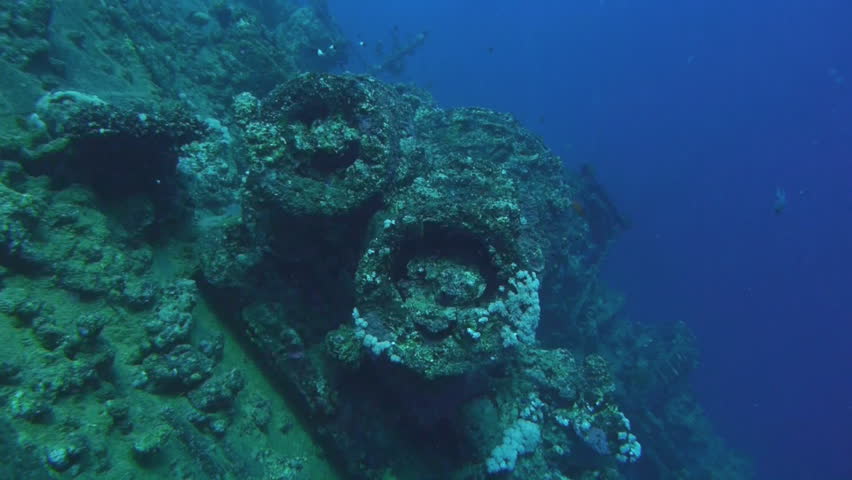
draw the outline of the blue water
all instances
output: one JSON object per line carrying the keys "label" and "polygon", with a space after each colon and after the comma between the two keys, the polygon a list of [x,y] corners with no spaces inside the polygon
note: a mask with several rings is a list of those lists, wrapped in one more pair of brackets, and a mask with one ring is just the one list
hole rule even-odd
{"label": "blue water", "polygon": [[[502,0],[406,2],[395,0],[331,0],[332,12],[350,37],[365,40],[363,55],[369,60],[376,42],[386,42],[395,27],[403,39],[428,30],[426,45],[409,59],[401,79],[427,87],[443,106],[476,105],[512,112],[572,165],[589,161],[634,226],[615,246],[608,261],[607,281],[628,294],[630,316],[641,323],[684,319],[697,333],[704,361],[694,377],[695,389],[721,434],[734,446],[753,458],[760,479],[852,479],[852,199],[852,3],[837,0],[733,1],[590,0],[521,2]],[[779,216],[772,210],[777,187],[786,191],[787,206]]]}

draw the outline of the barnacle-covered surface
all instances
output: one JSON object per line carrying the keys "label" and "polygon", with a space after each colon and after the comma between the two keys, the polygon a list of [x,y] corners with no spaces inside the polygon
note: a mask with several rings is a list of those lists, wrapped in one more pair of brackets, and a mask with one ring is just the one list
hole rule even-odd
{"label": "barnacle-covered surface", "polygon": [[479,478],[744,478],[748,469],[715,437],[687,385],[698,358],[691,334],[683,323],[655,329],[623,318],[623,298],[599,282],[598,272],[608,246],[627,225],[588,167],[574,172],[509,115],[480,108],[440,109],[424,91],[359,75],[322,73],[344,62],[348,51],[323,2],[283,2],[38,0],[0,3],[0,336],[0,461],[0,478],[362,478],[366,479]]}

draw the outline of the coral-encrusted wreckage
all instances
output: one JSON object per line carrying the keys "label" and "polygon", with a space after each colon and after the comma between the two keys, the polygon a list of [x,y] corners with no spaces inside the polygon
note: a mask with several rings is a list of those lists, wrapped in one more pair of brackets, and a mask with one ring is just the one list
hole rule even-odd
{"label": "coral-encrusted wreckage", "polygon": [[[653,328],[624,319],[622,297],[603,287],[597,275],[609,244],[627,225],[588,168],[573,171],[510,116],[480,108],[440,109],[421,89],[387,84],[369,76],[301,72],[331,68],[345,59],[306,55],[314,44],[345,46],[320,1],[312,7],[282,6],[272,21],[265,2],[200,2],[149,24],[143,14],[158,2],[130,2],[122,8],[78,0],[65,3],[31,2],[30,24],[0,24],[6,132],[0,140],[0,239],[0,318],[7,343],[0,350],[0,474],[3,478],[132,477],[138,468],[161,478],[546,479],[743,478],[743,467],[712,432],[688,388],[687,378],[698,359],[691,334],[682,323]],[[99,30],[72,15],[85,7],[104,20]],[[178,39],[197,46],[196,55],[175,49]],[[111,44],[112,28],[135,32]],[[174,54],[171,64],[152,52],[155,48]],[[14,96],[9,74],[25,92]]]}

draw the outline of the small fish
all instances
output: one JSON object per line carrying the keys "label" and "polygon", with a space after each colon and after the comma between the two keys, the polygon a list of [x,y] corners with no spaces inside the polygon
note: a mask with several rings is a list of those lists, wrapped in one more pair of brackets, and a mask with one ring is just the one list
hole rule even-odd
{"label": "small fish", "polygon": [[781,187],[777,187],[776,189],[774,207],[774,211],[776,215],[780,215],[783,212],[787,205],[787,199],[785,190]]}
{"label": "small fish", "polygon": [[289,360],[301,360],[305,358],[305,352],[303,351],[295,351],[287,353],[286,358]]}

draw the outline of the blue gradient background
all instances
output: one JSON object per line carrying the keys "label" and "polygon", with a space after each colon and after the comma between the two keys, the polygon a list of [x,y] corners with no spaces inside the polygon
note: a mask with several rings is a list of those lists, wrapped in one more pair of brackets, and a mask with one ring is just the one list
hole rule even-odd
{"label": "blue gradient background", "polygon": [[[704,361],[694,377],[695,389],[722,436],[753,459],[760,479],[852,479],[852,206],[852,3],[839,1],[733,1],[591,0],[534,2],[434,0],[427,2],[380,0],[330,0],[332,12],[350,37],[366,40],[365,56],[396,24],[404,37],[428,29],[428,43],[410,59],[402,79],[427,87],[443,106],[477,105],[512,112],[570,164],[591,163],[622,210],[632,219],[634,227],[618,241],[608,261],[607,281],[629,295],[628,314],[639,322],[685,320],[697,333]],[[776,186],[786,189],[790,204],[782,215],[772,213]]]}

